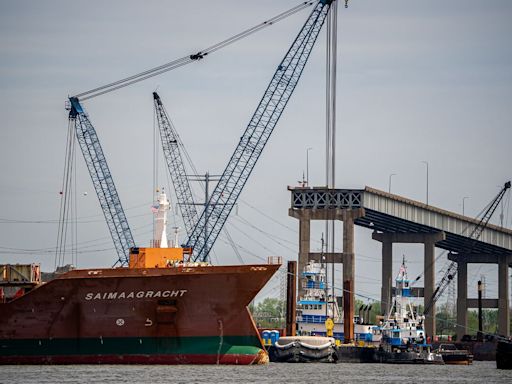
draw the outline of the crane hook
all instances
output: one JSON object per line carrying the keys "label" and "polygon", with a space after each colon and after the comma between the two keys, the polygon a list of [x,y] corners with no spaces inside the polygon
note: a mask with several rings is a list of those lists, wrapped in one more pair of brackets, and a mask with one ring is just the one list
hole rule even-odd
{"label": "crane hook", "polygon": [[348,8],[348,1],[350,0],[345,0],[345,8]]}

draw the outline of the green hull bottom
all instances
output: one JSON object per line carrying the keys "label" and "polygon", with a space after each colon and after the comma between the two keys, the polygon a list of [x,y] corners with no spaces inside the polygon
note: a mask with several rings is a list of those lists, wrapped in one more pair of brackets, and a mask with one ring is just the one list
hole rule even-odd
{"label": "green hull bottom", "polygon": [[264,362],[266,355],[260,347],[260,342],[258,338],[253,336],[226,336],[224,337],[187,337],[133,338],[55,339],[24,339],[0,340],[0,364],[67,364],[96,363],[113,364],[117,363],[132,364],[248,364]]}

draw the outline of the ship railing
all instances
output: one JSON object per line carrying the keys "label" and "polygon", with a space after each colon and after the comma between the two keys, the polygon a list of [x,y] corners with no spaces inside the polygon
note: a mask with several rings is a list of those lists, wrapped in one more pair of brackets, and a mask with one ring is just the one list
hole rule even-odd
{"label": "ship railing", "polygon": [[280,256],[268,256],[267,259],[267,264],[282,264],[282,257]]}
{"label": "ship railing", "polygon": [[326,287],[325,282],[306,281],[302,281],[302,288],[305,289],[318,289],[325,290]]}
{"label": "ship railing", "polygon": [[0,264],[0,285],[10,286],[21,285],[37,285],[41,283],[41,279],[40,264],[31,263],[33,264]]}
{"label": "ship railing", "polygon": [[302,320],[303,322],[312,323],[324,324],[327,319],[327,316],[323,315],[309,315],[303,314],[302,316]]}
{"label": "ship railing", "polygon": [[155,239],[151,239],[150,242],[150,247],[153,248],[160,248],[161,242],[161,240]]}

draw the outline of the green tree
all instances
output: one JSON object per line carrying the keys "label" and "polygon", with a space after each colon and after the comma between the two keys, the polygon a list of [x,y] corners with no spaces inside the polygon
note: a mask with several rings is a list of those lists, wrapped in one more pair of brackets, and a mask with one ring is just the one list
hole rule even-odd
{"label": "green tree", "polygon": [[445,305],[440,305],[436,307],[436,333],[439,335],[448,335],[454,338],[456,330],[455,328],[456,320],[455,315],[450,311],[448,309],[447,304],[443,304]]}
{"label": "green tree", "polygon": [[[484,333],[495,334],[498,332],[497,326],[498,322],[498,311],[494,309],[482,309],[483,331]],[[467,333],[468,334],[476,335],[478,328],[478,310],[469,310],[467,320],[468,324]]]}
{"label": "green tree", "polygon": [[252,315],[255,320],[258,327],[263,328],[280,328],[284,326],[284,310],[285,306],[283,301],[279,299],[275,298],[267,298],[257,304],[252,306]]}
{"label": "green tree", "polygon": [[[357,316],[359,315],[359,311],[363,306],[363,310],[368,304],[370,310],[369,312],[369,323],[373,324],[377,324],[377,316],[381,315],[381,307],[380,302],[365,303],[361,300],[357,299],[355,301],[355,315]],[[365,319],[365,321],[368,321],[368,319]]]}

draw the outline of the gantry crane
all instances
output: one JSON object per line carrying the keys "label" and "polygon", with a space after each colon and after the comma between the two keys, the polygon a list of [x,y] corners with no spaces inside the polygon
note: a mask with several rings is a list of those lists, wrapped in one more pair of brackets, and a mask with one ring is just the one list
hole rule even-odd
{"label": "gantry crane", "polygon": [[227,219],[277,123],[289,100],[297,84],[328,13],[332,0],[321,0],[316,5],[281,62],[278,66],[257,108],[240,140],[209,200],[185,246],[193,248],[193,259],[205,261],[212,247]]}
{"label": "gantry crane", "polygon": [[[466,252],[471,253],[475,245],[481,234],[488,224],[490,219],[507,191],[511,186],[511,182],[507,181],[498,194],[491,202],[478,223],[472,230],[468,237],[473,240],[472,241]],[[424,315],[428,314],[434,306],[445,290],[456,275],[457,271],[457,263],[453,260],[449,265],[440,282],[436,288],[430,300],[426,305],[424,311]]]}
{"label": "gantry crane", "polygon": [[128,264],[129,251],[135,244],[111,174],[104,154],[95,130],[86,113],[76,97],[70,97],[68,106],[69,110],[69,122],[74,125],[77,139],[81,149],[88,169],[106,221],[110,231],[118,257],[118,262],[123,266]]}

